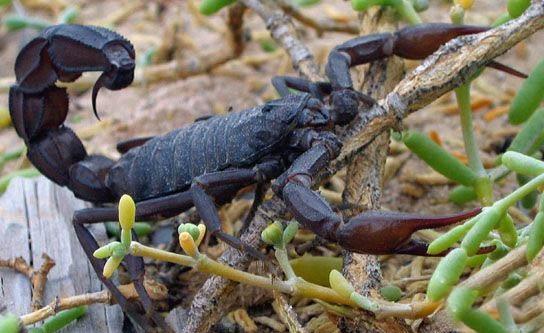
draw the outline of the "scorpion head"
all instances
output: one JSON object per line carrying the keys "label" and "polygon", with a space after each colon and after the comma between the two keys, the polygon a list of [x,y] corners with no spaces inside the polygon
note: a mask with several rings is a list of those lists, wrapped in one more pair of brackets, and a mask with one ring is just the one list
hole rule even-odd
{"label": "scorpion head", "polygon": [[334,124],[339,125],[345,125],[349,123],[357,116],[360,102],[371,105],[375,102],[371,98],[359,92],[349,89],[338,89],[340,90],[335,90],[330,94],[329,101],[331,108],[331,119]]}
{"label": "scorpion head", "polygon": [[103,87],[112,90],[117,90],[125,88],[132,83],[134,76],[134,70],[135,66],[134,55],[121,44],[112,43],[104,47],[104,52],[110,64],[109,70],[104,72],[96,82],[93,88],[92,95],[92,104],[95,115],[98,119],[96,108],[96,98],[99,90]]}
{"label": "scorpion head", "polygon": [[305,127],[326,128],[331,128],[335,125],[345,126],[352,121],[357,115],[361,103],[372,105],[375,101],[369,97],[351,89],[330,90],[327,95],[321,94],[307,94],[297,108],[291,108],[290,112],[282,111],[282,119],[286,122],[292,123],[299,128]]}

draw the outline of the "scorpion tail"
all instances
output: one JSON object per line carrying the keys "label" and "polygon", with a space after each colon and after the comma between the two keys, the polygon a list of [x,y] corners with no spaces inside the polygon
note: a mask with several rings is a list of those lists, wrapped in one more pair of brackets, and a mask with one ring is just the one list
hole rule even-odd
{"label": "scorpion tail", "polygon": [[27,94],[21,91],[16,85],[10,88],[10,113],[16,131],[20,137],[24,139],[28,147],[27,157],[40,172],[59,185],[68,187],[79,198],[94,202],[110,202],[114,199],[111,192],[105,185],[105,177],[108,171],[113,165],[113,161],[103,156],[88,155],[81,141],[69,127],[63,125],[68,111],[68,96],[64,88],[48,87],[40,94]]}
{"label": "scorpion tail", "polygon": [[[69,101],[66,89],[55,86],[56,81],[75,81],[83,72],[90,71],[104,72],[93,89],[93,109],[96,115],[95,100],[99,87],[105,87],[112,90],[121,89],[129,85],[133,79],[135,53],[131,44],[120,35],[103,28],[75,25],[59,25],[46,28],[41,35],[27,44],[18,55],[15,66],[16,84],[10,88],[9,105],[11,118],[17,133],[25,142],[28,147],[27,155],[32,164],[49,179],[62,186],[66,186],[79,198],[94,202],[114,202],[114,195],[105,183],[106,177],[114,165],[113,161],[103,156],[88,155],[81,141],[73,131],[63,124],[66,119],[69,108]],[[151,312],[150,318],[143,316],[137,303],[129,303],[112,282],[101,277],[103,282],[123,309],[148,332],[151,319],[168,330],[166,325],[149,305],[149,298],[143,298],[143,302]],[[103,262],[91,256],[99,245],[84,225],[86,221],[79,220],[76,213],[73,220],[76,234],[95,271],[100,275]],[[138,266],[128,260],[127,264],[134,270],[143,274],[143,264]],[[139,279],[135,284],[139,294],[146,295]]]}
{"label": "scorpion tail", "polygon": [[47,177],[59,185],[68,187],[79,198],[94,202],[111,202],[114,196],[105,184],[105,177],[115,162],[103,156],[88,155],[81,141],[72,130],[63,125],[69,109],[69,101],[66,89],[55,86],[56,80],[73,81],[86,71],[99,71],[104,72],[93,88],[93,109],[96,115],[95,100],[99,87],[115,90],[123,88],[132,83],[134,66],[134,51],[130,42],[114,32],[101,28],[76,25],[57,25],[44,30],[41,35],[28,43],[20,52],[15,63],[16,85],[11,87],[9,97],[9,108],[13,124],[17,133],[25,142],[28,147],[28,157],[34,166]]}

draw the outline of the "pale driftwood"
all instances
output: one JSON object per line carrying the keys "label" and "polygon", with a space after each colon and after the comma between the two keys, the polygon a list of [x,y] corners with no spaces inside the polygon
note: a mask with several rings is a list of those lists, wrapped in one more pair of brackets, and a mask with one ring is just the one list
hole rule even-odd
{"label": "pale driftwood", "polygon": [[[69,190],[59,187],[43,177],[32,179],[14,179],[0,200],[0,257],[6,259],[22,256],[27,262],[38,268],[43,262],[42,253],[47,253],[56,263],[48,275],[43,302],[48,304],[57,297],[65,297],[102,290],[102,286],[91,267],[75,235],[71,222],[74,210],[86,207],[84,202],[75,198]],[[6,306],[8,311],[20,315],[30,312],[31,294],[31,285],[26,277],[7,269],[0,269],[0,304]],[[89,306],[87,315],[68,329],[69,332],[122,332],[123,316],[118,306],[106,306],[98,304]],[[91,231],[101,243],[107,239],[103,225],[93,225]]]}
{"label": "pale driftwood", "polygon": [[[4,259],[9,259],[17,257],[21,257],[28,263],[31,257],[31,253],[28,241],[28,222],[26,216],[26,209],[25,196],[23,190],[23,182],[19,179],[15,179],[0,200],[0,256]],[[9,311],[20,315],[30,312],[31,296],[31,284],[27,277],[14,271],[6,269],[0,269],[0,306],[5,306]]]}

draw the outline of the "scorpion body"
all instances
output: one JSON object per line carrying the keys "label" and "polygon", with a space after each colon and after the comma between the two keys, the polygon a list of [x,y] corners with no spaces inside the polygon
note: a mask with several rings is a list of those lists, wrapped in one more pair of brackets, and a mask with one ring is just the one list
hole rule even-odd
{"label": "scorpion body", "polygon": [[[95,114],[97,93],[102,86],[115,91],[128,86],[134,78],[135,56],[133,45],[121,36],[104,28],[76,25],[60,25],[47,28],[20,51],[15,64],[16,84],[10,88],[10,112],[15,129],[28,147],[28,158],[44,175],[61,186],[67,186],[77,197],[96,203],[113,203],[127,192],[136,200],[136,219],[153,219],[174,216],[194,206],[210,233],[234,247],[262,260],[262,253],[222,231],[216,204],[227,202],[242,188],[257,183],[254,205],[262,201],[265,185],[273,180],[272,189],[285,203],[289,211],[302,225],[324,238],[355,252],[380,254],[395,253],[426,255],[427,244],[411,239],[411,234],[417,230],[444,226],[477,214],[479,210],[449,216],[435,217],[410,216],[388,212],[365,212],[346,221],[316,192],[311,190],[312,178],[340,153],[341,144],[333,132],[334,127],[346,125],[375,101],[353,89],[349,71],[351,67],[395,54],[420,59],[430,54],[446,41],[457,36],[487,30],[459,26],[431,24],[405,28],[394,34],[378,34],[356,38],[334,49],[329,56],[326,72],[330,82],[314,82],[292,77],[275,77],[272,81],[281,98],[244,111],[199,120],[192,124],[157,137],[133,139],[119,144],[117,149],[123,154],[117,162],[100,155],[89,155],[74,132],[63,124],[68,112],[68,97],[66,89],[55,86],[56,81],[73,82],[85,71],[102,71],[92,90],[92,103]],[[140,297],[139,302],[129,302],[113,282],[101,276],[105,261],[92,256],[99,245],[84,225],[118,219],[116,207],[106,206],[75,211],[73,222],[76,234],[95,271],[123,309],[145,328],[157,325],[170,332],[161,316],[157,314],[143,285],[144,265],[140,257],[126,256],[124,262]],[[424,42],[424,49],[414,50],[412,46]],[[517,73],[504,65],[496,66]],[[301,92],[294,95],[290,89]]]}
{"label": "scorpion body", "polygon": [[106,186],[110,188],[117,198],[126,193],[139,201],[189,189],[195,178],[202,175],[234,168],[251,168],[268,156],[290,157],[294,151],[287,149],[288,139],[295,128],[297,115],[303,111],[311,97],[307,94],[297,94],[240,112],[233,112],[223,116],[216,116],[203,121],[199,121],[161,136],[154,137],[141,146],[130,150],[114,165],[106,178]]}

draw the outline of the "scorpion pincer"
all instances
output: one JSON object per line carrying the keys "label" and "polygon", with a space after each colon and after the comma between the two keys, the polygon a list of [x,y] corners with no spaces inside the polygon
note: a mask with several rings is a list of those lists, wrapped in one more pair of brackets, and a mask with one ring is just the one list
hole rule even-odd
{"label": "scorpion pincer", "polygon": [[[276,77],[272,81],[282,98],[246,110],[208,118],[157,137],[133,139],[119,145],[118,150],[123,154],[117,162],[100,155],[88,155],[80,140],[71,129],[64,125],[68,110],[68,97],[66,89],[55,86],[56,81],[70,82],[76,80],[85,71],[103,72],[93,88],[92,103],[96,115],[95,99],[101,86],[113,90],[121,89],[131,84],[134,75],[135,53],[131,43],[118,34],[103,28],[78,25],[58,25],[47,28],[20,51],[15,64],[16,84],[10,88],[10,111],[15,129],[28,147],[28,158],[45,176],[61,186],[66,186],[79,198],[99,204],[114,203],[124,194],[130,194],[137,202],[137,219],[158,219],[174,216],[194,206],[210,233],[238,249],[247,251],[258,259],[264,257],[261,253],[222,231],[216,205],[230,201],[240,189],[252,184],[257,184],[255,204],[262,201],[263,187],[273,180],[273,190],[285,203],[289,211],[305,228],[352,251],[373,254],[398,253],[426,255],[427,244],[409,238],[415,230],[445,226],[475,215],[479,210],[449,216],[425,217],[388,212],[369,211],[344,221],[319,194],[311,189],[312,178],[340,153],[341,144],[331,129],[348,124],[363,109],[374,103],[373,99],[353,90],[349,71],[350,67],[393,55],[422,59],[456,36],[480,32],[488,28],[439,24],[426,24],[403,29],[393,34],[377,34],[356,38],[337,47],[331,53],[325,70],[330,82],[314,82],[292,77]],[[104,261],[92,256],[99,245],[84,225],[117,219],[117,208],[109,206],[79,210],[74,214],[73,223],[78,238],[95,271],[123,309],[145,328],[157,325],[170,332],[161,316],[154,311],[152,303],[143,286],[144,264],[140,257],[127,256],[124,262],[140,296],[139,302],[129,302],[112,282],[102,276]],[[519,74],[504,65],[489,64]],[[290,88],[301,93],[291,93]]]}

